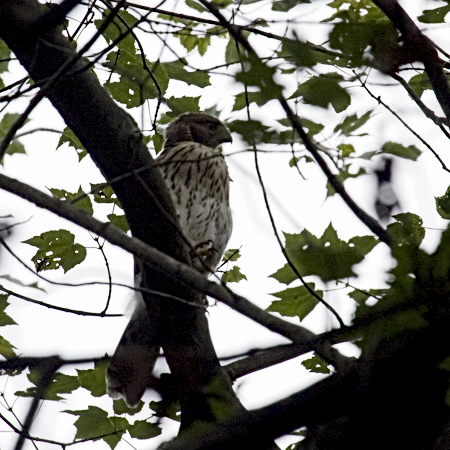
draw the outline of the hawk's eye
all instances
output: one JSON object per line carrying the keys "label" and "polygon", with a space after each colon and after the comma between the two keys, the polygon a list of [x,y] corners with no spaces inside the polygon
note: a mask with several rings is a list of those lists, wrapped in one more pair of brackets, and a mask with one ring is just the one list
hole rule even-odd
{"label": "hawk's eye", "polygon": [[215,123],[210,122],[209,124],[208,122],[208,126],[209,130],[213,131],[217,129],[217,124]]}

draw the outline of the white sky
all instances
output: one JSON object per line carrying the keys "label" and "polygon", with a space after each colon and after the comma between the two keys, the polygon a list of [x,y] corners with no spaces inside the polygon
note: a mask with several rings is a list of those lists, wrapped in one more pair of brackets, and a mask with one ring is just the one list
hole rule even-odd
{"label": "white sky", "polygon": [[[252,154],[238,154],[227,158],[232,180],[231,195],[234,229],[228,248],[241,248],[242,258],[237,262],[248,279],[231,287],[264,309],[275,299],[268,293],[283,290],[284,286],[268,276],[285,264],[273,235],[256,177]],[[337,196],[325,201],[324,177],[314,164],[300,166],[306,181],[288,166],[289,154],[272,153],[260,155],[260,164],[279,232],[299,233],[304,227],[319,237],[331,220],[341,239],[369,234]],[[113,352],[127,322],[127,318],[105,319],[72,316],[11,298],[12,305],[6,310],[21,326],[2,328],[2,335],[16,346],[23,355],[32,356],[57,354],[66,358],[98,356]],[[416,145],[424,152],[417,163],[396,160],[394,184],[403,211],[414,212],[422,216],[426,227],[441,229],[447,225],[435,212],[433,196],[442,196],[450,182],[450,176],[441,170],[438,162],[399,122],[366,97],[356,85],[351,92],[357,94],[346,114],[363,113],[374,107],[377,116],[364,130],[372,135],[352,140],[360,153],[380,148],[386,140]],[[55,151],[59,137],[52,133],[36,133],[22,138],[28,154],[5,158],[4,173],[43,190],[48,187],[77,191],[80,184],[86,190],[90,183],[101,182],[102,178],[87,156],[80,164],[74,150],[65,146]],[[284,397],[318,380],[320,376],[308,373],[300,364],[301,357],[261,372],[244,377],[235,383],[239,397],[247,408],[261,407]],[[35,248],[19,242],[52,229],[67,228],[76,234],[76,241],[93,248],[95,243],[87,232],[10,194],[0,192],[0,216],[12,214],[17,222],[31,220],[16,229],[8,244],[30,265]],[[274,345],[284,340],[222,305],[209,308],[209,319],[212,336],[219,356],[231,355],[254,348]],[[86,409],[90,403],[110,410],[110,398],[93,399],[80,388],[69,396],[66,403],[45,402],[32,430],[32,435],[70,442],[75,434],[74,416],[54,412],[66,409]],[[370,86],[437,150],[449,165],[448,144],[430,120],[423,118],[403,90],[385,86],[394,84],[385,77],[374,77],[380,84]],[[0,279],[0,283],[12,290],[49,303],[82,310],[101,311],[106,303],[106,287],[69,288],[39,283],[48,293],[19,287]],[[60,272],[43,272],[44,276],[59,282],[108,281],[100,251],[91,249],[86,262],[72,270],[65,276]],[[224,112],[221,118],[246,118],[245,111],[231,115],[232,95],[242,91],[242,87],[231,85],[232,78],[215,75],[200,108],[208,108],[217,102]],[[368,261],[357,267],[358,285],[370,288],[383,287],[390,261],[386,248],[381,243],[372,253]],[[346,183],[349,194],[370,213],[374,215],[375,178],[366,176]],[[107,244],[106,251],[115,282],[132,284],[132,257]],[[32,114],[26,130],[44,126],[62,130],[65,125],[46,100]],[[2,250],[0,265],[0,274],[8,274],[28,283],[37,280]],[[302,324],[316,333],[337,325],[325,310],[318,307]],[[4,376],[0,381],[0,390],[11,405],[15,400],[14,391],[29,387],[22,377],[8,380]],[[352,301],[336,292],[327,293],[327,299],[349,323],[353,306]],[[338,117],[331,111],[300,105],[299,113],[314,120],[336,124]],[[123,312],[130,297],[128,290],[114,287],[110,312]],[[273,101],[259,112],[252,106],[252,114],[270,124],[282,115]],[[327,29],[325,25],[299,26],[299,33],[315,43],[322,43],[315,33],[326,35]],[[132,443],[138,448],[153,449],[177,430],[171,423],[160,438]],[[448,27],[440,25],[428,34],[446,49],[450,48]],[[13,447],[16,438],[3,423],[0,427],[0,448],[7,450]],[[199,95],[200,90],[178,82],[168,96]],[[439,237],[439,231],[427,230],[425,248],[433,249]],[[29,401],[19,397],[13,408],[23,419]],[[311,7],[311,14],[301,19],[313,22],[325,2],[317,1]],[[235,142],[224,146],[224,154],[244,148],[237,135]],[[108,206],[94,204],[96,216],[103,220],[110,211]],[[261,9],[262,2],[247,6],[254,16],[263,16],[267,9]],[[100,441],[81,444],[84,449],[107,449],[106,443]],[[426,92],[423,97],[429,107],[442,114],[430,93]],[[15,102],[10,112],[22,112],[27,101]],[[207,67],[214,64],[214,49],[205,56]],[[415,2],[414,6],[435,7],[436,2]],[[403,3],[411,15],[422,9],[413,10],[410,2]],[[146,405],[139,419],[151,416]],[[262,40],[257,50],[263,53],[267,40]],[[37,448],[44,450],[56,447],[38,443]],[[141,124],[140,111],[130,111]],[[295,440],[287,438],[281,441],[282,447]],[[202,58],[194,57],[194,64],[202,65]],[[17,79],[16,71],[13,78],[4,77],[5,83]],[[327,141],[330,146],[340,142],[334,138]],[[350,355],[353,349],[348,344],[344,349]],[[130,448],[121,442],[116,449]],[[11,63],[13,73],[19,65]],[[0,413],[7,414],[5,409],[0,406]],[[34,448],[29,442],[24,449]],[[336,289],[331,282],[327,289]],[[173,59],[167,53],[162,58]],[[288,85],[289,95],[294,88]],[[365,164],[371,171],[374,165]],[[169,9],[169,2],[162,7]]]}

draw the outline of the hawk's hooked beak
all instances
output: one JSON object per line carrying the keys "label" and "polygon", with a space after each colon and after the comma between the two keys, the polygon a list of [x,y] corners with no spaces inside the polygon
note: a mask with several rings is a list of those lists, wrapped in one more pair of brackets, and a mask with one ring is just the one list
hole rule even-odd
{"label": "hawk's hooked beak", "polygon": [[228,129],[224,126],[219,126],[221,127],[217,129],[217,137],[220,143],[231,143],[232,141],[232,137]]}

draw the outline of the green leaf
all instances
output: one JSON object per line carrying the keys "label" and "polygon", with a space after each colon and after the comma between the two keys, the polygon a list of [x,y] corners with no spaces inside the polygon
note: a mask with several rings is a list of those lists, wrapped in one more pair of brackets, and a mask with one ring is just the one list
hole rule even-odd
{"label": "green leaf", "polygon": [[77,430],[75,437],[75,439],[90,439],[97,440],[102,439],[109,445],[111,449],[114,449],[129,425],[128,421],[124,418],[120,417],[109,417],[106,411],[94,406],[89,406],[88,410],[82,410],[74,411],[66,410],[65,412],[79,417],[74,424]]}
{"label": "green leaf", "polygon": [[122,209],[122,207],[117,197],[112,188],[109,184],[102,183],[98,184],[91,184],[91,190],[94,194],[94,201],[97,203],[112,203]]}
{"label": "green leaf", "polygon": [[188,71],[184,69],[184,65],[181,59],[173,62],[167,63],[163,63],[162,65],[166,72],[169,78],[177,80],[182,81],[189,85],[194,85],[203,88],[210,85],[210,76],[206,72],[196,71]]}
{"label": "green leaf", "polygon": [[193,26],[195,26],[192,22],[186,26],[186,27],[179,31],[174,34],[179,38],[181,44],[185,47],[188,52],[190,52],[197,47],[200,55],[204,55],[209,45],[211,40],[210,36],[199,37],[197,34],[193,34],[192,31]]}
{"label": "green leaf", "polygon": [[126,404],[122,397],[121,399],[113,401],[113,406],[114,414],[118,415],[127,414],[131,416],[136,414],[140,412],[144,406],[144,402],[142,401],[141,400],[135,408],[129,408]]}
{"label": "green leaf", "polygon": [[8,301],[8,295],[6,294],[0,294],[0,326],[13,325],[17,324],[5,311],[6,307],[10,304]]}
{"label": "green leaf", "polygon": [[277,52],[278,56],[294,63],[298,67],[312,67],[320,61],[317,57],[318,52],[313,52],[310,45],[297,39],[291,39],[285,38],[281,41],[283,42],[281,50]]}
{"label": "green leaf", "polygon": [[67,142],[69,146],[74,148],[78,154],[79,162],[88,154],[85,148],[81,142],[70,128],[66,127],[63,132],[57,146],[57,149]]}
{"label": "green leaf", "polygon": [[322,75],[312,77],[304,83],[300,84],[295,92],[291,95],[290,99],[301,96],[304,102],[310,104],[326,108],[331,104],[336,112],[342,112],[351,104],[351,98],[347,91],[339,85],[339,82],[343,81],[343,77],[338,74],[320,74]]}
{"label": "green leaf", "polygon": [[384,299],[389,290],[387,289],[371,289],[364,292],[360,290],[356,289],[347,294],[351,298],[357,303],[357,307],[355,313],[355,317],[359,317],[367,312],[373,307],[368,305],[368,302],[374,303]]}
{"label": "green leaf", "polygon": [[[448,286],[448,275],[450,271],[450,227],[446,227],[448,228],[442,233],[441,240],[438,247],[435,252],[431,255],[429,257],[432,262],[431,270],[433,275],[436,280],[443,280],[446,286]],[[409,246],[404,246],[402,247],[406,248]]]}
{"label": "green leaf", "polygon": [[[238,63],[243,60],[247,59],[247,53],[244,47],[240,43],[236,45],[236,42],[232,36],[230,36],[229,41],[226,48],[225,55],[225,61],[227,65]],[[248,37],[248,32],[244,31],[243,34],[246,37]]]}
{"label": "green leaf", "polygon": [[[18,113],[6,113],[3,117],[0,123],[0,143],[4,139],[9,130],[20,117],[22,115]],[[6,154],[11,155],[18,153],[21,154],[26,154],[25,149],[23,145],[17,139],[13,139],[7,147]],[[24,125],[28,123],[31,119],[26,119]]]}
{"label": "green leaf", "polygon": [[264,126],[261,122],[254,120],[237,120],[230,122],[228,122],[228,126],[231,132],[235,132],[241,135],[244,140],[251,145],[261,143],[268,143],[273,142],[274,138],[274,133],[268,131],[270,127]]}
{"label": "green leaf", "polygon": [[211,3],[215,5],[218,9],[222,9],[233,4],[233,0],[212,0]]}
{"label": "green leaf", "polygon": [[243,280],[247,280],[246,276],[240,272],[240,268],[238,266],[234,266],[229,270],[224,273],[221,278],[224,283],[239,282]]}
{"label": "green leaf", "polygon": [[[298,117],[301,123],[301,124],[306,130],[309,137],[313,137],[324,129],[324,125],[313,121],[304,117]],[[277,120],[277,123],[278,122],[284,126],[292,129],[292,125],[289,119],[285,118],[283,119]],[[295,130],[296,136],[298,136],[296,131]],[[283,132],[280,134],[283,135]]]}
{"label": "green leaf", "polygon": [[[338,279],[356,276],[352,269],[354,265],[362,261],[365,257],[379,242],[374,236],[359,236],[351,238],[348,243],[339,239],[336,232],[330,223],[322,236],[318,238],[305,229],[299,234],[291,234],[285,233],[286,242],[285,249],[290,259],[302,276],[317,275],[325,282]],[[270,276],[285,284],[289,284],[297,278],[295,274],[287,263],[283,268]]]}
{"label": "green leaf", "polygon": [[341,156],[342,158],[346,158],[352,154],[353,153],[355,153],[355,149],[354,149],[353,145],[349,144],[341,144],[336,147],[341,151]]}
{"label": "green leaf", "polygon": [[309,0],[276,0],[272,2],[272,10],[275,11],[287,12],[299,4],[311,3],[311,1]]}
{"label": "green leaf", "polygon": [[[311,295],[308,291],[304,285],[292,288],[288,288],[282,291],[276,293],[270,294],[281,299],[279,300],[273,301],[267,310],[273,312],[277,312],[284,316],[292,317],[297,316],[302,321],[315,307],[319,303],[318,299]],[[313,290],[321,297],[323,297],[323,291],[319,290],[316,290],[314,283],[308,283],[308,286]]]}
{"label": "green leaf", "polygon": [[[396,52],[398,53],[398,38],[399,34],[394,25],[385,17],[381,19],[371,21],[367,18],[357,21],[353,18],[335,24],[329,36],[330,47],[341,51],[348,59],[348,65],[351,67],[357,67],[366,63],[373,63],[372,59],[381,66],[391,63]],[[368,57],[369,52],[371,57]]]}
{"label": "green leaf", "polygon": [[175,402],[169,405],[162,400],[158,402],[152,400],[149,405],[150,409],[154,411],[157,417],[167,417],[175,421],[181,422],[181,415],[180,406],[179,402]]}
{"label": "green leaf", "polygon": [[359,118],[357,114],[349,115],[351,116],[346,116],[344,120],[334,128],[334,133],[338,132],[343,135],[348,136],[352,135],[354,131],[355,131],[366,123],[370,118],[373,110],[369,110]]}
{"label": "green leaf", "polygon": [[172,111],[170,115],[176,117],[181,114],[185,112],[199,112],[200,109],[198,104],[200,97],[188,97],[184,96],[179,98],[171,97],[167,99],[167,105]]}
{"label": "green leaf", "polygon": [[397,245],[411,245],[415,247],[419,247],[425,235],[425,230],[423,227],[423,221],[418,215],[411,213],[400,213],[392,217],[397,221],[387,226],[387,230],[391,235]]}
{"label": "green leaf", "polygon": [[378,301],[384,297],[388,291],[388,289],[372,289],[365,291],[360,290],[356,289],[347,294],[347,295],[360,305],[364,305],[368,300],[373,299]]}
{"label": "green leaf", "polygon": [[193,0],[186,0],[185,3],[186,5],[195,10],[201,13],[206,11],[206,10],[202,5],[198,3]]}
{"label": "green leaf", "polygon": [[1,336],[0,337],[0,355],[7,359],[9,359],[17,357],[17,356],[13,349],[17,348],[11,344],[11,343]]}
{"label": "green leaf", "polygon": [[59,189],[49,188],[54,198],[62,199],[71,203],[78,208],[86,211],[92,215],[93,211],[92,203],[89,197],[84,192],[80,185],[78,192],[75,193],[71,193],[63,189]]}
{"label": "green leaf", "polygon": [[60,230],[49,231],[22,242],[37,247],[39,249],[32,259],[38,272],[45,270],[54,270],[60,267],[66,272],[82,262],[86,256],[86,249],[82,245],[74,243],[74,235],[68,231],[60,229]]}
{"label": "green leaf", "polygon": [[166,92],[169,82],[169,78],[163,65],[158,61],[152,64],[144,58],[146,67],[144,67],[144,62],[141,54],[132,55],[125,53],[110,52],[107,56],[108,63],[103,64],[120,75],[120,81],[116,82],[108,82],[104,84],[115,100],[126,105],[127,108],[132,108],[140,106],[148,99],[155,99]]}
{"label": "green leaf", "polygon": [[450,186],[449,186],[446,191],[444,195],[441,197],[435,197],[436,208],[438,213],[443,219],[450,220]]}
{"label": "green leaf", "polygon": [[[108,43],[109,44],[122,37],[120,41],[116,43],[117,47],[122,51],[124,51],[131,55],[134,55],[136,51],[135,40],[134,36],[128,31],[138,24],[138,19],[128,12],[124,10],[120,10],[117,15],[103,32],[103,36]],[[112,11],[108,8],[103,14],[102,20],[95,20],[94,22],[98,30],[99,29]]]}
{"label": "green leaf", "polygon": [[256,92],[247,92],[247,94],[244,92],[240,93],[235,96],[235,100],[232,111],[236,111],[241,110],[247,107],[247,101],[249,105],[254,102],[259,106],[265,105],[265,101],[260,91]]}
{"label": "green leaf", "polygon": [[222,261],[227,261],[225,262],[232,261],[236,261],[241,257],[240,250],[241,249],[227,249],[223,257]]}
{"label": "green leaf", "polygon": [[289,163],[289,167],[294,167],[302,160],[303,160],[307,163],[314,162],[314,160],[310,157],[307,155],[301,155],[300,157],[296,157],[296,156],[290,159]]}
{"label": "green leaf", "polygon": [[241,66],[245,69],[236,74],[236,80],[241,82],[247,86],[256,86],[260,88],[261,97],[263,102],[266,103],[271,100],[279,98],[282,94],[282,87],[274,81],[274,76],[276,72],[276,67],[271,67],[265,64],[257,57],[253,54],[249,54],[244,60],[244,64]]}
{"label": "green leaf", "polygon": [[425,90],[432,90],[432,86],[428,76],[426,72],[424,71],[423,73],[415,75],[416,76],[411,77],[411,78],[408,83],[410,86],[418,96],[420,98]]}
{"label": "green leaf", "polygon": [[[356,173],[350,173],[349,169],[350,170],[352,166],[351,164],[347,164],[340,170],[339,174],[335,175],[336,178],[343,183],[348,179],[351,178],[356,178],[360,176],[368,174],[364,168],[360,167]],[[334,188],[328,180],[326,185],[327,189],[327,198],[334,195],[336,192]]]}
{"label": "green leaf", "polygon": [[151,140],[153,143],[156,154],[159,154],[161,151],[163,146],[164,140],[163,136],[160,134],[156,132],[155,133],[151,138]]}
{"label": "green leaf", "polygon": [[160,427],[155,424],[148,422],[144,420],[138,420],[132,425],[128,427],[128,431],[131,437],[139,439],[149,439],[160,435],[162,431]]}
{"label": "green leaf", "polygon": [[126,233],[129,229],[129,225],[126,216],[124,215],[109,214],[107,216],[111,223],[112,223]]}
{"label": "green leaf", "polygon": [[358,158],[362,159],[371,160],[372,157],[379,154],[381,152],[377,151],[368,151],[370,152],[366,152],[361,155],[357,156]]}
{"label": "green leaf", "polygon": [[[48,387],[42,399],[54,401],[64,400],[64,397],[61,397],[60,394],[68,394],[80,387],[78,380],[76,376],[71,376],[61,373],[56,373]],[[24,391],[19,391],[14,394],[23,397],[34,397],[41,382],[42,376],[41,370],[37,368],[31,368],[27,378],[34,386]]]}
{"label": "green leaf", "polygon": [[199,53],[203,56],[206,52],[208,47],[209,47],[211,39],[210,36],[205,36],[207,37],[199,38],[198,41],[197,45]]}
{"label": "green leaf", "polygon": [[382,148],[383,153],[391,154],[396,156],[415,161],[420,156],[421,152],[418,148],[413,145],[406,147],[400,144],[393,142],[388,141],[384,144]]}
{"label": "green leaf", "polygon": [[450,12],[450,5],[446,4],[448,5],[443,6],[433,9],[428,10],[424,10],[422,15],[418,16],[419,22],[426,23],[445,23],[445,19],[446,15]]}
{"label": "green leaf", "polygon": [[100,397],[106,394],[106,383],[105,378],[106,372],[108,365],[108,361],[98,361],[94,363],[94,369],[81,370],[77,369],[78,379],[81,387],[89,391],[93,397]]}
{"label": "green leaf", "polygon": [[0,73],[8,71],[9,60],[11,57],[11,51],[5,42],[1,38],[0,40]]}
{"label": "green leaf", "polygon": [[327,374],[331,373],[330,369],[328,367],[328,363],[321,358],[321,357],[314,353],[314,356],[310,358],[305,360],[301,363],[305,368],[311,372],[316,373]]}
{"label": "green leaf", "polygon": [[42,288],[38,286],[38,282],[30,283],[31,284],[26,284],[19,280],[8,275],[1,275],[0,277],[18,285],[25,287],[27,287],[40,290],[44,292],[46,292],[45,289]]}

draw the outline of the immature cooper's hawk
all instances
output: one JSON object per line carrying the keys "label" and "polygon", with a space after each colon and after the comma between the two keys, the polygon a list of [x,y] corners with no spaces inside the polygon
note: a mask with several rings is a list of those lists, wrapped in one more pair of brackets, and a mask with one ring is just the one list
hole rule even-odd
{"label": "immature cooper's hawk", "polygon": [[[232,222],[229,204],[229,178],[226,163],[216,148],[223,143],[232,141],[230,133],[222,122],[212,116],[199,113],[187,113],[180,116],[167,127],[163,151],[156,160],[169,190],[179,218],[181,229],[191,246],[192,261],[195,268],[204,274],[213,271],[219,263],[231,234]],[[123,397],[128,406],[132,407],[137,405],[147,386],[159,351],[159,340],[151,326],[146,307],[139,292],[136,296],[138,300],[136,308],[115,352],[107,372],[107,392],[113,398]],[[134,281],[137,287],[141,286],[139,274]]]}

